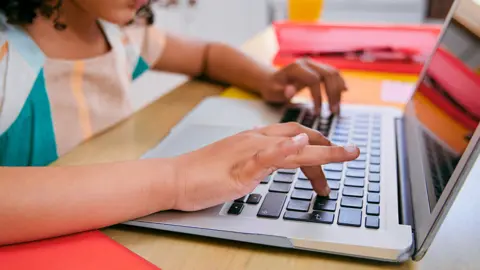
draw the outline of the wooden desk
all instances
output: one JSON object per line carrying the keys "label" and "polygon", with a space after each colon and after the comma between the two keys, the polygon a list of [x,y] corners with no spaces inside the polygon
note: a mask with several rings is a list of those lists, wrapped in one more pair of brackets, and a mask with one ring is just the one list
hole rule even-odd
{"label": "wooden desk", "polygon": [[[165,270],[175,269],[204,269],[208,270],[217,269],[313,269],[409,269],[413,268],[436,269],[456,269],[476,266],[474,262],[479,260],[475,254],[480,254],[479,248],[480,238],[474,234],[475,222],[470,222],[469,231],[458,230],[456,221],[450,222],[451,226],[445,234],[446,235],[430,256],[419,264],[410,262],[400,265],[389,264],[307,252],[296,251],[228,241],[135,228],[116,226],[102,231],[131,250]],[[59,160],[56,165],[84,164],[136,159],[159,142],[178,121],[205,97],[221,93],[221,87],[198,82],[187,82],[134,115],[130,119],[82,145]],[[267,63],[272,59],[277,47],[272,29],[268,29],[244,45],[243,49],[252,56]],[[467,241],[468,250],[455,248],[463,241]],[[476,260],[461,259],[464,254]],[[480,204],[472,205],[478,211]],[[478,217],[476,224],[480,224]],[[480,190],[479,184],[476,190]]]}

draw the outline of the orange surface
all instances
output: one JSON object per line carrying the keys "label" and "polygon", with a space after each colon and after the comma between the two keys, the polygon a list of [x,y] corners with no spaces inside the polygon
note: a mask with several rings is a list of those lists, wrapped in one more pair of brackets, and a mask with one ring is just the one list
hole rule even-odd
{"label": "orange surface", "polygon": [[2,60],[8,51],[8,43],[4,43],[0,48],[0,61]]}
{"label": "orange surface", "polygon": [[123,270],[160,270],[156,266],[138,256],[126,248],[117,243],[99,231],[89,232],[58,238],[33,242],[24,244],[0,247],[0,269],[11,270],[48,270],[104,270],[108,269]]}
{"label": "orange surface", "polygon": [[417,92],[412,98],[417,118],[424,126],[437,136],[454,150],[459,153],[463,152],[469,143],[464,140],[464,136],[469,133],[468,129],[461,125],[437,106],[434,104],[421,93]]}
{"label": "orange surface", "polygon": [[[349,90],[343,93],[342,98],[342,103],[358,104],[369,105],[374,105],[391,106],[403,109],[405,105],[404,103],[400,103],[386,102],[381,99],[382,83],[384,80],[372,77],[370,78],[366,77],[362,77],[354,75],[349,75],[347,74],[343,76],[349,89]],[[310,100],[311,98],[309,91],[306,89],[300,92],[296,98],[301,101],[302,99],[306,100]],[[326,101],[325,91],[322,91],[323,101]]]}

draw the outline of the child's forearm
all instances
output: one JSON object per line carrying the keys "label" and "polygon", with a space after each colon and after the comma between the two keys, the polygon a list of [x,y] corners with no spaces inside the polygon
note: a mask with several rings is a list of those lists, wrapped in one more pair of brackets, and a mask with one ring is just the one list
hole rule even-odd
{"label": "child's forearm", "polygon": [[275,68],[260,63],[238,50],[227,45],[213,43],[208,50],[207,61],[205,73],[209,78],[243,88],[245,90],[249,90],[257,93],[267,86],[268,80],[275,71]]}
{"label": "child's forearm", "polygon": [[45,238],[99,228],[123,222],[159,211],[173,208],[178,192],[172,160],[153,160],[148,160],[74,167],[20,168],[12,168],[0,167],[0,245],[15,243]]}
{"label": "child's forearm", "polygon": [[211,79],[224,83],[235,85],[244,89],[257,92],[263,88],[267,82],[266,81],[273,73],[275,69],[267,65],[263,65],[240,51],[227,45],[216,43],[208,43],[196,40],[185,39],[174,35],[167,35],[164,51],[162,55],[155,64],[153,68],[157,70],[184,74],[191,76],[205,75]]}

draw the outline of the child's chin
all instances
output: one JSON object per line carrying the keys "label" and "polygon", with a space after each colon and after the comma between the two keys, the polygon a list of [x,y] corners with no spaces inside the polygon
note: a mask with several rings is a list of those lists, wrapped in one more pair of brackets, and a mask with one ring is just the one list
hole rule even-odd
{"label": "child's chin", "polygon": [[124,11],[126,12],[119,12],[110,16],[107,16],[104,18],[103,19],[111,23],[119,25],[126,25],[133,21],[134,20],[136,16],[136,12],[134,11],[128,12]]}

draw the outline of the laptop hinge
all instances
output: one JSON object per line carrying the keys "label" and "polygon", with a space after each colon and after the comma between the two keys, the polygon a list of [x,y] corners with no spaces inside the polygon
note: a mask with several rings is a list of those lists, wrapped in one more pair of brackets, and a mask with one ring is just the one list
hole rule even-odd
{"label": "laptop hinge", "polygon": [[404,125],[404,120],[401,118],[397,118],[395,121],[396,143],[397,145],[397,156],[398,188],[398,197],[399,201],[398,205],[399,207],[398,211],[400,224],[409,225],[412,227],[413,233],[415,229],[414,224],[413,206],[412,203],[411,190],[411,186],[409,177],[407,153],[405,132]]}

